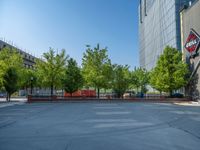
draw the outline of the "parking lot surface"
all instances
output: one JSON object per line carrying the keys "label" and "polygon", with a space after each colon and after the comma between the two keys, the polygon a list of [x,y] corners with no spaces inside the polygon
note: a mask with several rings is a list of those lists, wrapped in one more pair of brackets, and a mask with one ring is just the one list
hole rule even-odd
{"label": "parking lot surface", "polygon": [[9,106],[0,108],[0,150],[198,150],[200,146],[200,107],[181,106],[165,103],[142,103],[120,102],[99,102],[77,102],[39,103],[35,103]]}

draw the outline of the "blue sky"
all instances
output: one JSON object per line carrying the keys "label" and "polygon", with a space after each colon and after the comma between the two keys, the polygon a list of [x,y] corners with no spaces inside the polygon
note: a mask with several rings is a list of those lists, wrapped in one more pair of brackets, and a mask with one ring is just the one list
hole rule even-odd
{"label": "blue sky", "polygon": [[123,64],[128,64],[132,68],[139,65],[138,38],[138,13],[137,9],[139,0],[0,0],[0,38],[4,38],[7,40],[13,41],[16,45],[37,56],[41,56],[45,52],[51,47],[58,51],[63,48],[64,48],[71,57],[75,58],[81,66],[82,55],[85,50],[85,45],[90,44],[93,48],[99,42],[101,47],[108,47],[108,54],[112,61],[112,63]]}

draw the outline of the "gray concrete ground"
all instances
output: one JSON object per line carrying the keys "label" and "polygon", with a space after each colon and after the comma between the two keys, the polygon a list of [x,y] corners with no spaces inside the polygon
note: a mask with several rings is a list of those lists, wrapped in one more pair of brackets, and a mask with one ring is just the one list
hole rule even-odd
{"label": "gray concrete ground", "polygon": [[35,103],[9,106],[0,108],[0,150],[198,150],[200,146],[200,107],[180,106],[171,104],[145,103],[111,102],[87,102],[67,103],[61,102],[59,103]]}

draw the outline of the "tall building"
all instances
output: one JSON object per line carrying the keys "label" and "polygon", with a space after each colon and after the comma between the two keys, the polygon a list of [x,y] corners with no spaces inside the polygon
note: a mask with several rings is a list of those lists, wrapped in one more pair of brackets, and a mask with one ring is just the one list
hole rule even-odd
{"label": "tall building", "polygon": [[199,53],[200,49],[200,23],[199,19],[200,13],[200,0],[198,0],[189,6],[184,7],[181,11],[180,15],[181,21],[181,39],[182,51],[184,55],[184,60],[189,64],[191,72],[189,83],[186,88],[186,94],[193,97],[194,98],[196,98],[200,100],[200,57]]}
{"label": "tall building", "polygon": [[180,23],[180,10],[183,6],[193,2],[194,0],[140,0],[139,9],[139,48],[140,62],[140,66],[147,69],[148,70],[150,70],[155,66],[157,61],[159,57],[162,53],[165,47],[168,45],[178,49],[181,50],[181,46]]}

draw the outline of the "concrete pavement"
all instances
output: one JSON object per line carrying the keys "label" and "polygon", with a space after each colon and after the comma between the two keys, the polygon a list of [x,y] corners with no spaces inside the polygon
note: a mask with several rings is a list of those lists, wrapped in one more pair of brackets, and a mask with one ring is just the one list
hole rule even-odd
{"label": "concrete pavement", "polygon": [[0,150],[35,150],[39,149],[48,150],[126,150],[167,150],[171,149],[176,150],[197,150],[200,146],[200,107],[181,106],[163,103],[145,103],[111,102],[105,102],[69,103],[59,102],[57,103],[35,103],[19,105],[0,108]]}
{"label": "concrete pavement", "polygon": [[[26,102],[27,100],[27,98],[25,97],[17,97],[13,98],[13,96],[10,101],[13,102]],[[0,98],[0,102],[6,102],[6,98]]]}

